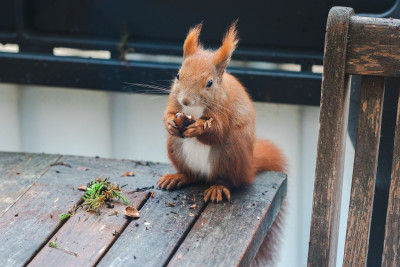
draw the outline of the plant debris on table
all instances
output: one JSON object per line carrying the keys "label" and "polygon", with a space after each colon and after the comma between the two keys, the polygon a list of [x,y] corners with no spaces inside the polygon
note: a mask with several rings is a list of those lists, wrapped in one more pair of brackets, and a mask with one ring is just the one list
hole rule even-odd
{"label": "plant debris on table", "polygon": [[140,212],[135,208],[131,206],[129,206],[125,208],[125,215],[129,217],[136,218],[140,218]]}
{"label": "plant debris on table", "polygon": [[80,207],[76,204],[74,204],[74,205],[68,212],[64,214],[60,214],[59,217],[61,221],[66,219],[72,216],[76,213],[76,210]]}
{"label": "plant debris on table", "polygon": [[57,243],[57,238],[56,235],[54,241],[49,242],[49,247],[58,249],[66,253],[71,255],[78,256],[78,253],[62,247],[62,246],[57,244],[56,241]]}
{"label": "plant debris on table", "polygon": [[135,171],[131,171],[133,172],[126,172],[121,175],[121,177],[134,176],[135,176]]}
{"label": "plant debris on table", "polygon": [[49,165],[52,166],[63,166],[71,168],[72,166],[70,164],[62,162],[56,162]]}
{"label": "plant debris on table", "polygon": [[118,202],[122,198],[122,201],[126,204],[130,204],[126,197],[122,195],[119,185],[115,186],[114,184],[109,182],[107,178],[103,180],[100,178],[88,183],[86,193],[83,198],[84,202],[80,206],[86,207],[86,211],[96,211],[99,207],[107,202],[112,202],[116,197]]}
{"label": "plant debris on table", "polygon": [[65,214],[60,214],[60,220],[64,220],[72,216],[72,214],[71,213],[67,213]]}
{"label": "plant debris on table", "polygon": [[74,215],[76,211],[79,207],[86,207],[86,211],[95,211],[99,212],[101,207],[105,205],[110,208],[112,208],[115,206],[109,203],[112,201],[118,201],[121,199],[127,205],[131,203],[126,197],[122,195],[119,185],[114,185],[114,183],[110,183],[107,178],[103,179],[100,177],[84,186],[79,186],[79,190],[86,191],[86,193],[83,197],[83,202],[80,206],[75,205],[71,210],[64,214],[60,214],[60,220],[64,220]]}

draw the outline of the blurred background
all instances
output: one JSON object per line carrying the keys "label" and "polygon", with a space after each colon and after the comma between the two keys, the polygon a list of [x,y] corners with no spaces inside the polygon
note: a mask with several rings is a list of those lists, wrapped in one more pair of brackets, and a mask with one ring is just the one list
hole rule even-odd
{"label": "blurred background", "polygon": [[[162,117],[167,101],[166,91],[182,61],[182,44],[189,28],[203,20],[204,26],[200,37],[206,47],[214,48],[218,46],[225,30],[235,18],[239,18],[238,28],[241,41],[228,71],[239,77],[253,98],[257,114],[256,131],[259,137],[270,139],[280,146],[289,159],[288,188],[289,214],[286,222],[279,266],[306,266],[318,129],[320,92],[324,36],[327,15],[331,6],[342,5],[353,7],[357,13],[388,15],[398,3],[394,0],[368,1],[322,1],[312,0],[304,2],[291,0],[271,1],[161,1],[103,1],[83,0],[78,1],[44,0],[1,0],[0,5],[0,151],[54,153],[163,162],[167,163],[166,138]],[[348,207],[354,149],[349,138],[347,145],[342,207],[342,218],[346,217]],[[342,221],[340,229],[338,267],[342,261],[346,221]]]}

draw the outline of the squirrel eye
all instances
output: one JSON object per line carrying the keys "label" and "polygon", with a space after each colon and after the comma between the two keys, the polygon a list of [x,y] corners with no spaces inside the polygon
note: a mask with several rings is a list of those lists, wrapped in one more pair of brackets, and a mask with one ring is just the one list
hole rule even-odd
{"label": "squirrel eye", "polygon": [[209,80],[206,86],[207,88],[208,86],[208,88],[212,86],[213,82],[212,80]]}
{"label": "squirrel eye", "polygon": [[179,81],[179,71],[176,75],[176,77]]}

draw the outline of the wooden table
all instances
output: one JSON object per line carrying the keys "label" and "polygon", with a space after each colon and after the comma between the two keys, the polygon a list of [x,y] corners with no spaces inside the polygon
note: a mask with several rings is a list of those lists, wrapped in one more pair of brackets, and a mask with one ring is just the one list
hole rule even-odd
{"label": "wooden table", "polygon": [[[112,266],[202,266],[206,265],[221,266],[246,265],[251,262],[274,219],[286,194],[287,183],[285,173],[261,173],[253,185],[232,192],[232,202],[204,203],[202,193],[206,189],[206,185],[197,185],[170,192],[156,189],[141,190],[155,185],[157,181],[163,174],[173,172],[172,167],[167,164],[96,158],[39,154],[9,153],[0,153],[0,266],[19,266],[23,265],[38,266],[87,266],[91,265]],[[123,211],[125,204],[116,203],[114,209],[118,211],[118,215],[113,215],[112,209],[102,208],[100,214],[88,212],[81,208],[69,220],[60,221],[59,215],[65,213],[75,205],[81,203],[84,192],[77,190],[77,186],[86,184],[99,176],[108,177],[116,184],[125,185],[123,192],[142,215],[136,221],[125,217]],[[78,253],[77,257],[69,254],[61,249],[49,247],[49,242],[54,241],[57,236],[56,243],[64,248]],[[135,176],[123,178],[122,173],[135,170]],[[197,208],[190,208],[195,203]],[[176,204],[172,207],[169,202]]]}

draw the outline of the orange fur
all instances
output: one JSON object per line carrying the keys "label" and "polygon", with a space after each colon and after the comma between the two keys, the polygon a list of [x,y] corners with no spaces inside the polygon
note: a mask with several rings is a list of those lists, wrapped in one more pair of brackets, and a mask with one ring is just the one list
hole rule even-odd
{"label": "orange fur", "polygon": [[184,43],[183,49],[184,53],[184,58],[185,58],[195,53],[199,47],[200,46],[199,41],[199,37],[202,26],[202,24],[198,24],[190,30],[186,39]]}
{"label": "orange fur", "polygon": [[[172,86],[164,116],[165,127],[168,132],[167,139],[167,148],[169,158],[178,172],[172,175],[168,174],[160,179],[158,186],[169,191],[181,185],[201,181],[206,181],[212,185],[205,193],[205,201],[221,201],[223,197],[230,199],[229,187],[238,187],[251,183],[254,179],[256,173],[260,171],[286,171],[286,161],[281,151],[272,142],[265,140],[256,140],[255,135],[255,111],[251,100],[242,84],[233,76],[226,73],[225,69],[238,42],[235,21],[229,29],[224,38],[221,47],[216,51],[206,50],[199,44],[200,24],[190,30],[184,44],[184,60],[179,71],[179,79],[175,79]],[[183,139],[174,122],[174,114],[187,110],[197,114],[186,114],[195,116],[196,122],[190,125],[183,133]],[[272,250],[278,239],[274,233],[279,233],[275,222],[263,246]],[[206,176],[197,165],[200,160],[208,171]],[[268,250],[261,249],[260,253],[271,261],[271,253],[264,253]],[[194,150],[188,152],[184,146],[190,143]],[[211,127],[205,127],[205,123],[211,120]],[[208,82],[212,80],[212,86],[207,87]]]}
{"label": "orange fur", "polygon": [[264,171],[270,171],[283,172],[287,171],[287,165],[285,157],[277,146],[268,140],[257,139],[255,144],[254,151],[254,160],[253,164],[257,172]]}
{"label": "orange fur", "polygon": [[222,46],[219,48],[215,54],[213,61],[217,68],[220,73],[222,74],[229,62],[232,54],[234,50],[235,50],[239,40],[238,40],[236,27],[237,21],[235,21],[231,26],[227,32],[222,42]]}
{"label": "orange fur", "polygon": [[[211,155],[213,162],[212,170],[207,180],[212,183],[221,183],[228,187],[237,187],[252,182],[257,171],[267,170],[276,171],[285,171],[285,159],[277,147],[269,141],[255,141],[255,114],[252,102],[242,84],[233,76],[225,72],[225,68],[229,61],[238,41],[235,21],[229,29],[224,38],[221,47],[216,51],[205,50],[199,44],[200,24],[190,30],[184,45],[184,60],[180,72],[180,79],[174,81],[169,98],[164,117],[166,128],[169,133],[167,140],[168,155],[176,169],[181,173],[185,173],[195,181],[203,177],[191,169],[185,162],[182,152],[182,139],[174,125],[173,119],[175,114],[183,110],[182,99],[189,100],[191,106],[200,106],[204,108],[201,118],[196,118],[196,123],[192,124],[183,134],[185,138],[196,138],[200,142],[211,147]],[[204,122],[212,117],[212,127],[204,129]],[[213,80],[213,86],[206,89],[206,85],[209,80]],[[223,65],[222,77],[220,69]]]}

